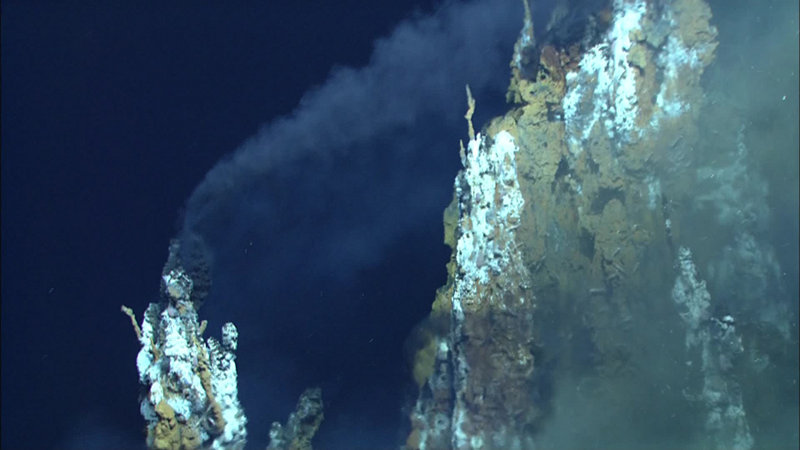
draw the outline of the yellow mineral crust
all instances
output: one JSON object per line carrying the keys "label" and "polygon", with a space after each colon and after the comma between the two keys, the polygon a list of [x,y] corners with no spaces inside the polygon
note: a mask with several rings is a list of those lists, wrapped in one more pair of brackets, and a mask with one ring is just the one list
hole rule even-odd
{"label": "yellow mineral crust", "polygon": [[121,306],[121,311],[129,317],[131,321],[133,327],[138,340],[141,340],[142,336],[141,328],[138,324],[134,313],[132,309],[124,305]]}
{"label": "yellow mineral crust", "polygon": [[208,357],[206,350],[201,344],[195,341],[198,351],[198,359],[197,372],[206,394],[208,403],[212,413],[217,434],[223,433],[226,425],[222,412],[222,408],[216,400],[214,395],[211,380],[211,374]]}
{"label": "yellow mineral crust", "polygon": [[155,410],[159,419],[155,426],[149,430],[148,441],[150,447],[154,449],[163,450],[185,450],[198,449],[201,443],[200,438],[195,430],[185,424],[178,421],[172,408],[168,405],[166,401],[162,400],[156,405]]}

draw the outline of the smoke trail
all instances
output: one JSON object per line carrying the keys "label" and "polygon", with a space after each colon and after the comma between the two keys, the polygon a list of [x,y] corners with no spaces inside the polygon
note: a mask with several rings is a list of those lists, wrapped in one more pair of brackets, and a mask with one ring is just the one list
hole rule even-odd
{"label": "smoke trail", "polygon": [[[347,249],[348,264],[336,266],[343,271],[374,258],[374,244],[404,231],[426,208],[440,208],[442,203],[429,204],[430,171],[413,169],[421,165],[443,165],[455,155],[454,142],[461,133],[442,134],[460,121],[463,107],[463,85],[469,82],[476,94],[501,93],[507,80],[505,67],[520,21],[519,2],[485,1],[476,3],[449,5],[430,17],[402,23],[389,37],[378,41],[369,64],[362,69],[336,68],[326,83],[305,95],[293,115],[268,125],[233,154],[213,167],[188,200],[182,235],[187,243],[205,241],[218,258],[223,247],[257,245],[297,228],[291,227],[312,219],[323,220],[328,233],[338,234],[338,243],[328,248],[315,246],[320,257]],[[374,214],[390,207],[385,201],[395,199],[394,213]],[[349,181],[336,177],[347,173],[357,176]],[[366,228],[361,219],[373,222]],[[371,196],[359,189],[372,190]],[[369,173],[379,171],[380,178]]]}

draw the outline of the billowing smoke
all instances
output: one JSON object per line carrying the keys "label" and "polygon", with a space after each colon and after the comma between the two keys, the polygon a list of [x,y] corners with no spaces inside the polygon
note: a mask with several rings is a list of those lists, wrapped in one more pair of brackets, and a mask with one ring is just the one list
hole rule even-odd
{"label": "billowing smoke", "polygon": [[[433,16],[402,23],[390,37],[377,41],[369,66],[360,69],[336,68],[325,84],[309,92],[292,115],[266,126],[232,155],[215,166],[207,175],[188,200],[184,233],[198,233],[212,239],[222,230],[229,240],[237,230],[220,226],[239,223],[242,215],[256,214],[260,219],[274,203],[270,190],[276,182],[299,176],[302,182],[315,180],[306,165],[309,161],[320,169],[334,169],[337,158],[356,158],[395,159],[396,170],[409,169],[403,165],[420,153],[436,162],[435,152],[453,152],[456,136],[447,136],[448,148],[431,148],[428,142],[418,140],[415,136],[459,121],[464,102],[464,84],[470,83],[474,92],[480,95],[492,90],[496,93],[505,88],[507,73],[503,69],[510,56],[510,45],[520,26],[520,6],[514,2],[486,1],[467,5],[450,5]],[[316,180],[315,185],[308,189],[322,187],[327,180]],[[261,224],[249,222],[253,229]],[[422,146],[430,147],[420,152]]]}
{"label": "billowing smoke", "polygon": [[[225,160],[216,165],[188,199],[182,235],[187,244],[203,240],[218,258],[228,249],[257,252],[266,245],[288,252],[313,251],[301,260],[305,270],[329,272],[331,259],[337,259],[334,272],[344,275],[377,257],[378,243],[384,243],[413,226],[429,208],[442,209],[441,195],[431,198],[432,183],[439,181],[444,170],[452,176],[457,153],[457,138],[463,134],[464,86],[468,82],[480,101],[500,101],[508,79],[507,65],[515,36],[521,26],[520,5],[510,1],[486,1],[467,4],[451,4],[434,15],[401,24],[390,37],[378,41],[369,64],[362,69],[336,68],[327,82],[306,94],[293,114],[268,125]],[[299,243],[292,240],[292,232],[305,227]],[[489,111],[491,103],[479,103],[479,113]]]}
{"label": "billowing smoke", "polygon": [[310,384],[321,384],[330,408],[326,408],[327,444],[344,443],[357,422],[373,435],[362,434],[359,443],[373,442],[376,447],[403,442],[395,427],[403,421],[400,410],[403,373],[402,341],[415,322],[430,308],[435,285],[443,283],[447,251],[441,243],[441,213],[452,197],[452,183],[458,167],[458,139],[466,134],[465,84],[469,84],[478,102],[475,125],[503,111],[514,42],[522,25],[522,2],[507,0],[484,0],[468,3],[450,2],[431,16],[415,18],[399,25],[389,37],[377,41],[370,62],[361,69],[334,68],[327,82],[306,94],[292,115],[269,124],[206,175],[187,202],[182,237],[189,256],[199,249],[210,258],[213,286],[202,315],[211,319],[210,330],[217,330],[219,321],[235,321],[241,332],[240,368],[242,400],[249,417],[251,442],[263,444],[271,420],[285,420],[300,391]]}

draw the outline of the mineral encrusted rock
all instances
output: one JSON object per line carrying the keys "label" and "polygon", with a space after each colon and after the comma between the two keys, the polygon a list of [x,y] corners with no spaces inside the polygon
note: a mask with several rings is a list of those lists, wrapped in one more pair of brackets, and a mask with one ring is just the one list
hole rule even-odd
{"label": "mineral encrusted rock", "polygon": [[[679,427],[691,416],[663,418],[663,405],[691,401],[667,389],[656,395],[649,392],[662,369],[686,378],[699,370],[704,392],[719,394],[719,387],[737,387],[735,369],[716,360],[691,370],[682,364],[698,346],[724,358],[737,354],[735,329],[723,314],[708,326],[710,305],[670,298],[676,282],[672,267],[686,232],[674,199],[693,187],[686,173],[695,155],[689,153],[698,140],[697,120],[705,101],[699,81],[717,46],[709,8],[702,0],[653,1],[615,0],[586,17],[586,33],[573,41],[546,40],[550,30],[535,36],[528,9],[511,63],[512,77],[507,97],[514,107],[475,133],[471,123],[475,100],[468,98],[469,143],[460,149],[463,168],[455,179],[454,200],[445,215],[445,241],[453,248],[447,284],[438,291],[430,318],[449,322],[449,329],[433,336],[419,355],[429,369],[415,369],[415,375],[428,374],[412,413],[407,448],[516,449],[565,445],[560,440],[536,441],[546,416],[566,429],[592,404],[606,405],[609,417],[591,420],[609,425],[593,435],[577,438],[570,445],[619,446],[636,442],[620,418],[634,410],[646,418],[636,433],[658,433],[665,425]],[[706,417],[708,426],[697,433],[717,430],[705,445],[749,447],[742,397],[732,394],[721,404],[704,403],[691,413]],[[554,390],[580,394],[574,404],[552,411]],[[661,364],[647,342],[659,342],[661,352],[672,354],[669,367],[654,368]],[[700,343],[690,348],[670,329],[685,327],[684,337]],[[725,420],[736,407],[742,410],[734,424]]]}
{"label": "mineral encrusted rock", "polygon": [[309,388],[302,393],[295,409],[290,415],[285,426],[277,422],[273,422],[270,431],[270,441],[267,450],[311,450],[313,438],[324,418],[321,388]]}
{"label": "mineral encrusted rock", "polygon": [[144,387],[140,410],[147,423],[147,447],[155,449],[192,449],[196,448],[235,449],[243,448],[246,441],[246,418],[238,400],[237,373],[234,354],[238,343],[238,331],[231,322],[223,325],[221,342],[211,337],[204,341],[205,322],[199,323],[194,300],[198,298],[193,292],[194,281],[182,267],[179,257],[179,244],[174,240],[170,247],[170,255],[162,277],[163,301],[149,304],[140,327],[136,323],[133,311],[123,306],[123,311],[131,317],[138,338],[142,346],[137,358],[140,384]]}

